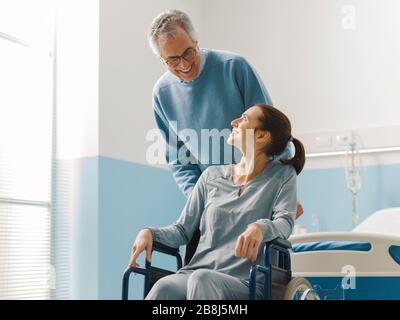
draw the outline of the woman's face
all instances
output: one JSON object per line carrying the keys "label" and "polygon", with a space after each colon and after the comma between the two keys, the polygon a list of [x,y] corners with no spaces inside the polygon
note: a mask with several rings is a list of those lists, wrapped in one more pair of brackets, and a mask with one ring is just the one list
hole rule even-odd
{"label": "woman's face", "polygon": [[270,135],[268,131],[263,131],[259,129],[260,123],[259,119],[262,115],[260,108],[256,106],[253,106],[243,113],[241,117],[233,120],[231,123],[232,127],[232,132],[228,138],[227,143],[236,147],[244,153],[251,150],[257,151],[258,150],[263,150],[268,144],[270,139]]}

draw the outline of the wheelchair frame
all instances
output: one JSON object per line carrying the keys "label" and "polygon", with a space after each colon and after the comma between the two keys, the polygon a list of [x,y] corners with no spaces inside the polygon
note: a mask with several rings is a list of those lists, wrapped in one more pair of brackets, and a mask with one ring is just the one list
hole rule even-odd
{"label": "wheelchair frame", "polygon": [[[278,238],[263,244],[264,265],[253,265],[250,270],[249,287],[249,300],[256,300],[256,277],[258,272],[264,273],[264,300],[281,299],[288,283],[292,278],[290,254],[291,243],[287,240]],[[129,288],[129,281],[131,273],[136,273],[144,276],[144,291],[143,298],[145,298],[157,280],[165,276],[176,273],[171,271],[151,266],[153,265],[145,259],[145,268],[129,267],[124,271],[122,283],[122,300],[128,300]],[[158,242],[153,242],[153,246],[152,251],[163,253],[176,257],[178,271],[182,266],[182,258],[179,252],[179,248],[173,248]],[[274,251],[279,254],[274,256]]]}

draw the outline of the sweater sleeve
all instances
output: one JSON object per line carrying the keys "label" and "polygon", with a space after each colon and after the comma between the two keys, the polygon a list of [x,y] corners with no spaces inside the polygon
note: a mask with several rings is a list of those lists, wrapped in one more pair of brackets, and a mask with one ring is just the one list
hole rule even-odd
{"label": "sweater sleeve", "polygon": [[240,58],[237,62],[236,73],[236,80],[240,89],[243,100],[244,105],[246,110],[250,107],[258,103],[263,103],[267,104],[272,105],[272,101],[265,86],[264,85],[262,80],[254,69],[244,58]]}
{"label": "sweater sleeve", "polygon": [[188,197],[192,191],[202,172],[199,167],[193,160],[185,164],[180,162],[178,158],[177,159],[178,152],[187,149],[183,141],[180,140],[172,128],[169,131],[169,125],[168,121],[162,112],[155,96],[153,99],[153,106],[155,119],[157,126],[163,133],[166,145],[165,151],[166,151],[165,157],[166,161],[172,172],[173,177],[179,188],[186,197]]}
{"label": "sweater sleeve", "polygon": [[165,227],[155,228],[157,227],[149,227],[152,233],[153,240],[175,248],[187,244],[192,237],[194,232],[199,226],[201,217],[203,213],[206,194],[206,189],[207,169],[203,173],[198,180],[185,205],[178,220],[174,223]]}
{"label": "sweater sleeve", "polygon": [[289,176],[285,178],[274,200],[272,218],[270,219],[258,219],[255,223],[261,226],[263,231],[263,241],[270,241],[278,237],[285,239],[289,238],[294,226],[294,219],[296,210],[297,196],[297,191],[296,184],[297,176],[294,169],[289,171]]}

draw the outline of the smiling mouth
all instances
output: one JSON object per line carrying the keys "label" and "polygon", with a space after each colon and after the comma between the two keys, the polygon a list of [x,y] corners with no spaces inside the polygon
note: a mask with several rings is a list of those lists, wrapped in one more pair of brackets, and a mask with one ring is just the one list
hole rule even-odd
{"label": "smiling mouth", "polygon": [[193,66],[193,64],[191,65],[186,69],[179,69],[178,71],[182,73],[186,73],[185,74],[190,72],[192,70]]}

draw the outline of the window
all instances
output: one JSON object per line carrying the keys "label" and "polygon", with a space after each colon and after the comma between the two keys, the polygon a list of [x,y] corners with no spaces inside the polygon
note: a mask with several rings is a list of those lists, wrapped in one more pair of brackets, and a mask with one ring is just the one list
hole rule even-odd
{"label": "window", "polygon": [[3,1],[0,6],[0,170],[0,299],[50,299],[51,279],[51,189],[53,143],[52,132],[53,117],[52,86],[52,58],[49,53],[51,46],[47,42],[51,24],[43,25],[43,21],[51,21],[42,17],[50,17],[46,1],[32,1],[34,5],[24,1]]}

